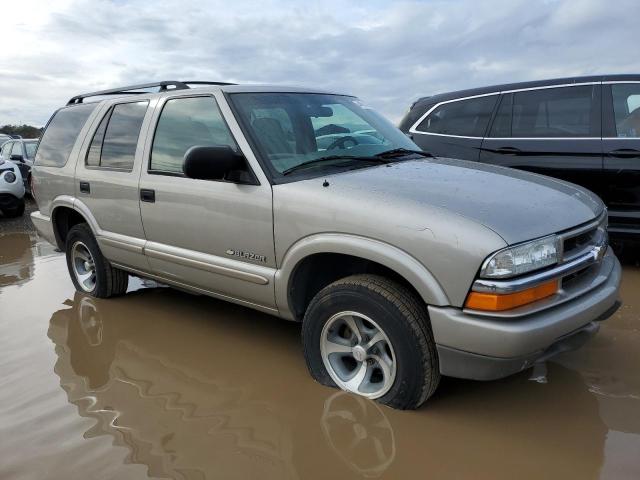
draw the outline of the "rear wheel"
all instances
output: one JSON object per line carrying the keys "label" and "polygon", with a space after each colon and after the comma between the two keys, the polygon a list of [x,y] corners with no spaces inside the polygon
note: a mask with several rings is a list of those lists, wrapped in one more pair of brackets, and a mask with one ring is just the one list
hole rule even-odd
{"label": "rear wheel", "polygon": [[413,293],[399,283],[374,275],[354,275],[333,283],[319,292],[310,303],[303,321],[302,335],[305,356],[311,375],[322,384],[337,387],[400,409],[418,408],[435,391],[440,378],[437,354],[425,306]]}
{"label": "rear wheel", "polygon": [[113,267],[102,254],[90,228],[87,224],[83,223],[73,226],[69,231],[66,241],[66,256],[68,269],[75,287],[79,291],[95,297],[106,298],[126,293],[128,282],[128,274],[120,269]]}

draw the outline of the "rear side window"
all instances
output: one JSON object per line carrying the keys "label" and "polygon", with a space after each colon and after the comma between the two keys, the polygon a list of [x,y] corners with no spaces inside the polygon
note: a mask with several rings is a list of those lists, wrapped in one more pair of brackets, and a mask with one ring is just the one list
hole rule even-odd
{"label": "rear side window", "polygon": [[190,97],[170,99],[166,102],[158,122],[153,142],[150,165],[150,171],[160,173],[183,174],[183,161],[186,151],[193,146],[229,146],[235,150],[239,149],[221,114],[215,99],[211,97]]}
{"label": "rear side window", "polygon": [[66,163],[77,138],[86,121],[95,108],[95,104],[82,105],[67,107],[57,111],[49,123],[42,137],[36,156],[35,163],[40,166],[63,167]]}
{"label": "rear side window", "polygon": [[613,103],[617,136],[623,138],[640,138],[640,84],[613,84],[612,89]]}
{"label": "rear side window", "polygon": [[111,108],[102,120],[95,133],[87,153],[86,162],[88,166],[108,168],[131,171],[134,163],[135,155],[141,128],[148,105],[147,101],[118,104]]}
{"label": "rear side window", "polygon": [[37,142],[25,142],[24,144],[25,146],[27,158],[32,159],[33,159],[38,145]]}
{"label": "rear side window", "polygon": [[438,107],[425,118],[418,126],[416,130],[420,132],[458,136],[483,137],[497,99],[498,95],[487,96],[451,102],[443,104]]}
{"label": "rear side window", "polygon": [[572,87],[550,88],[513,93],[504,97],[497,113],[491,133],[492,137],[537,138],[544,137],[590,137],[594,103],[594,89],[592,85]]}

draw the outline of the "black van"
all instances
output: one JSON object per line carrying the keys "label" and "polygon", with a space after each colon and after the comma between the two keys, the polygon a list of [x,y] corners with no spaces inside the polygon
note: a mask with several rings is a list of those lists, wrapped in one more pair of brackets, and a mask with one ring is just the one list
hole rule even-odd
{"label": "black van", "polygon": [[640,238],[640,75],[608,75],[602,76],[580,77],[501,85],[442,94],[420,99],[413,104],[399,126],[423,149],[437,156],[458,158],[512,167],[552,176],[584,186],[599,195],[609,207],[609,232]]}

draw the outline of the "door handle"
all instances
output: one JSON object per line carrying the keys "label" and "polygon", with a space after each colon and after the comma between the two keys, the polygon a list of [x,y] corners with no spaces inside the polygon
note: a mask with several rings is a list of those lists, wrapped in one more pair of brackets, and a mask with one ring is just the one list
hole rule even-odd
{"label": "door handle", "polygon": [[619,149],[608,152],[609,157],[628,158],[640,157],[640,152],[639,150],[631,149]]}
{"label": "door handle", "polygon": [[495,153],[506,155],[517,155],[521,153],[521,150],[517,148],[513,147],[502,147],[495,150]]}
{"label": "door handle", "polygon": [[90,192],[90,183],[85,181],[80,181],[79,184],[79,189],[81,193],[89,194]]}
{"label": "door handle", "polygon": [[144,202],[153,203],[155,202],[155,190],[151,189],[140,189],[140,200]]}

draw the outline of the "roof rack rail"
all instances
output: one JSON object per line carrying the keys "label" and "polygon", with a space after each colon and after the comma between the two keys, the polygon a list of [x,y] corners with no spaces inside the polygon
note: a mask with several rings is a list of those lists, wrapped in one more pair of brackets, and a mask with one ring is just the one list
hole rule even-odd
{"label": "roof rack rail", "polygon": [[231,83],[221,82],[195,81],[161,81],[151,83],[141,84],[110,89],[87,93],[74,96],[67,103],[67,105],[82,104],[84,99],[91,97],[111,95],[117,95],[140,94],[149,93],[141,90],[158,87],[159,92],[170,90],[177,90],[190,89],[189,85],[232,85]]}

